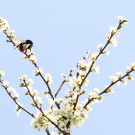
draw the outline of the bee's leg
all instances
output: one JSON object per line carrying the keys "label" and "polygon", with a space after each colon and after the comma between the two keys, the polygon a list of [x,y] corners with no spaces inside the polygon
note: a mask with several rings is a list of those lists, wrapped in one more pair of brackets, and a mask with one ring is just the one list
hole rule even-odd
{"label": "bee's leg", "polygon": [[27,49],[25,49],[24,53],[27,54]]}
{"label": "bee's leg", "polygon": [[32,53],[32,48],[30,48],[30,52]]}

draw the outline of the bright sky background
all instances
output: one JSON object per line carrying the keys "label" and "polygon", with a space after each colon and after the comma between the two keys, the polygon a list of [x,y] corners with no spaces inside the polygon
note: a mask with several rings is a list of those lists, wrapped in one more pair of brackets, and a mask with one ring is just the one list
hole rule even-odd
{"label": "bright sky background", "polygon": [[[34,43],[34,48],[38,61],[38,65],[44,68],[44,72],[49,72],[53,75],[54,81],[52,88],[54,93],[62,80],[61,73],[68,73],[70,69],[76,65],[77,61],[81,59],[89,49],[92,53],[97,52],[97,44],[106,42],[105,35],[109,30],[109,26],[115,26],[119,23],[117,17],[122,15],[129,20],[129,24],[124,26],[121,30],[118,40],[119,43],[117,48],[110,46],[111,55],[107,56],[103,56],[97,63],[101,69],[101,73],[98,75],[94,74],[90,76],[90,86],[87,88],[90,90],[95,87],[104,88],[104,85],[110,83],[109,77],[117,71],[125,71],[125,67],[135,60],[134,32],[135,28],[135,19],[134,15],[135,9],[135,4],[134,0],[115,0],[111,1],[107,0],[53,0],[40,0],[36,1],[32,0],[25,0],[21,1],[17,0],[1,0],[0,16],[8,20],[10,25],[10,28],[15,30],[16,38],[31,39]],[[130,82],[128,86],[119,85],[115,87],[115,94],[109,94],[104,96],[104,102],[93,106],[93,110],[90,114],[88,119],[82,127],[74,129],[71,135],[80,135],[84,134],[97,135],[134,135],[135,133],[134,127],[135,119],[135,82]],[[22,59],[22,54],[17,50],[13,51],[13,48],[10,43],[5,42],[5,36],[0,32],[0,69],[4,70],[6,74],[5,79],[9,81],[11,86],[15,87],[20,94],[20,100],[22,104],[32,111],[35,111],[29,107],[30,98],[24,96],[24,90],[19,88],[19,77],[25,73],[34,79],[34,87],[40,91],[46,88],[39,77],[34,77],[33,72],[34,68],[31,63]],[[44,135],[44,132],[37,132],[36,130],[32,129],[30,125],[31,117],[22,112],[18,118],[14,113],[15,105],[7,95],[3,88],[0,88],[0,135]]]}

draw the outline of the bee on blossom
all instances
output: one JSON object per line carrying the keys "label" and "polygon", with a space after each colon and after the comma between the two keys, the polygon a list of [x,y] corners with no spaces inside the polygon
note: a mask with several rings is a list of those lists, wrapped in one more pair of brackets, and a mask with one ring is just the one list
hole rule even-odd
{"label": "bee on blossom", "polygon": [[15,42],[16,46],[15,49],[18,48],[20,52],[28,53],[26,52],[29,50],[31,52],[33,46],[33,42],[30,40],[22,40],[16,39]]}

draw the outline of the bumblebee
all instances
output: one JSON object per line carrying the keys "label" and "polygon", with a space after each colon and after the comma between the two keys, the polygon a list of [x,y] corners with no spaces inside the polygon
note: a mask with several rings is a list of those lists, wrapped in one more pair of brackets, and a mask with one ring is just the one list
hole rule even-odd
{"label": "bumblebee", "polygon": [[30,40],[24,40],[26,41],[21,41],[23,42],[19,43],[19,45],[17,45],[15,49],[18,48],[20,52],[28,53],[27,52],[27,50],[30,50],[30,52],[33,46],[33,42]]}

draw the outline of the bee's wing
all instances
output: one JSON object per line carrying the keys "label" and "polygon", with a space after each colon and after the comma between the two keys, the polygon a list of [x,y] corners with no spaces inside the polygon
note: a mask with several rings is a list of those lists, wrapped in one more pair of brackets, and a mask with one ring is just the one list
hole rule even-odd
{"label": "bee's wing", "polygon": [[24,42],[25,42],[25,40],[17,38],[13,40],[16,46],[16,47],[20,44]]}

